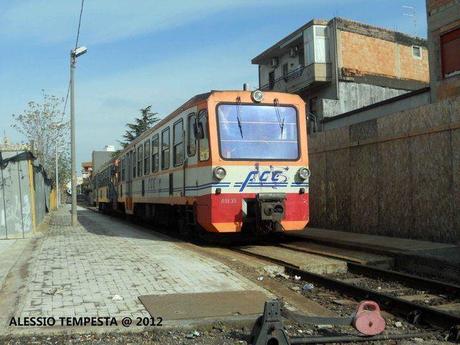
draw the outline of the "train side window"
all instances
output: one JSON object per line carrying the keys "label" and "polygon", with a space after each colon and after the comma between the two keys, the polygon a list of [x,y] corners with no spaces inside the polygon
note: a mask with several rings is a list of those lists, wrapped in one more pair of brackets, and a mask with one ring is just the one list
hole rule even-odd
{"label": "train side window", "polygon": [[195,113],[192,113],[188,115],[187,130],[187,152],[188,156],[195,156],[196,152],[196,139],[194,135],[194,126],[196,123],[196,117]]}
{"label": "train side window", "polygon": [[202,139],[201,137],[198,141],[199,157],[200,161],[205,161],[209,159],[209,145],[208,124],[207,112],[206,110],[202,110],[199,114],[199,125],[201,128],[203,132]]}
{"label": "train side window", "polygon": [[161,146],[161,169],[164,170],[169,169],[170,163],[170,131],[169,127],[162,131]]}
{"label": "train side window", "polygon": [[144,175],[149,174],[150,172],[150,139],[148,139],[144,144]]}
{"label": "train side window", "polygon": [[179,121],[174,124],[173,131],[173,164],[174,166],[178,166],[182,165],[184,158],[184,138],[183,121],[181,118]]}
{"label": "train side window", "polygon": [[120,176],[122,183],[125,179],[125,175],[126,163],[126,159],[124,156],[121,160],[121,172]]}
{"label": "train side window", "polygon": [[154,172],[154,173],[159,171],[159,135],[157,134],[153,137],[152,142],[152,172]]}
{"label": "train side window", "polygon": [[133,176],[131,177],[135,178],[136,176],[136,165],[137,167],[136,160],[136,150],[133,150],[132,153],[131,161],[133,169]]}
{"label": "train side window", "polygon": [[141,143],[140,145],[137,149],[137,166],[138,176],[142,176],[143,174],[143,146]]}

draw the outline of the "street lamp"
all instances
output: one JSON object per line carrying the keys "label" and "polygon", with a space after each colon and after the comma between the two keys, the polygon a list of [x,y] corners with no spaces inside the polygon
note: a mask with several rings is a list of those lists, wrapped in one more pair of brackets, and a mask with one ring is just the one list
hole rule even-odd
{"label": "street lamp", "polygon": [[72,199],[71,214],[71,223],[74,227],[77,223],[77,209],[76,180],[76,156],[75,133],[75,111],[74,88],[74,71],[76,64],[76,59],[87,52],[87,47],[78,47],[70,51],[70,93],[71,127],[71,195]]}

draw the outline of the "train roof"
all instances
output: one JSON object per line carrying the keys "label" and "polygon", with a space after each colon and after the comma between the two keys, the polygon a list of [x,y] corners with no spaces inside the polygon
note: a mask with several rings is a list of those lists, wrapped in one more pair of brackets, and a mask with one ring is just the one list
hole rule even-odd
{"label": "train roof", "polygon": [[201,101],[207,100],[211,95],[215,93],[226,92],[242,92],[242,90],[211,90],[211,91],[199,94],[192,97],[171,113],[163,118],[152,127],[148,129],[131,142],[123,149],[119,153],[118,157],[112,159],[102,166],[101,169],[98,169],[98,172],[102,170],[108,165],[112,164],[117,159],[124,153],[129,150],[135,145],[144,139],[158,128],[167,122],[172,118],[183,111]]}
{"label": "train roof", "polygon": [[153,127],[148,129],[131,142],[129,144],[126,148],[121,151],[126,151],[130,147],[136,144],[141,141],[147,136],[167,122],[173,117],[195,104],[201,101],[205,100],[214,92],[218,90],[212,90],[212,91],[196,95],[191,98],[180,106],[171,113],[156,123]]}

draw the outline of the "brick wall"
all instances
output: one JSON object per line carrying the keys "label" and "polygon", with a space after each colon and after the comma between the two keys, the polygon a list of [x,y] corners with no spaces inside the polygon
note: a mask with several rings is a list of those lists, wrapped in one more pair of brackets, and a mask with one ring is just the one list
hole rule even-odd
{"label": "brick wall", "polygon": [[343,68],[354,69],[366,74],[384,76],[393,78],[415,80],[425,82],[429,82],[428,56],[428,52],[426,48],[422,47],[422,59],[417,59],[412,56],[412,47],[376,38],[345,31],[340,31],[341,53],[341,63]]}
{"label": "brick wall", "polygon": [[460,165],[460,98],[455,98],[386,116],[346,127],[313,134],[309,136],[309,162],[312,173],[310,181],[310,212],[311,226],[354,232],[449,242],[460,242]]}
{"label": "brick wall", "polygon": [[448,4],[453,2],[455,0],[427,0],[427,5],[428,11],[436,10],[437,9]]}

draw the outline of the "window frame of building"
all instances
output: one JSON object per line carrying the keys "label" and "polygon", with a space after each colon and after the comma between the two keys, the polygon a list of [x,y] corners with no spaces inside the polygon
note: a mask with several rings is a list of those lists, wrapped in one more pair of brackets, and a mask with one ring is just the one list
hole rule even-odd
{"label": "window frame of building", "polygon": [[[460,27],[458,27],[445,33],[440,36],[440,50],[441,72],[441,78],[445,79],[453,77],[460,77],[460,59],[455,59],[453,65],[450,59],[446,62],[447,58],[446,56],[450,51],[450,49],[454,49],[460,47]],[[457,44],[451,47],[453,41]],[[451,55],[456,56],[455,51]]]}
{"label": "window frame of building", "polygon": [[150,174],[150,139],[149,139],[144,142],[144,175]]}
{"label": "window frame of building", "polygon": [[[197,147],[197,142],[194,133],[194,126],[196,123],[196,114],[197,113],[193,112],[187,115],[187,153],[188,157],[192,157],[196,155]],[[192,145],[193,142],[193,147]]]}
{"label": "window frame of building", "polygon": [[268,88],[269,90],[273,90],[275,86],[276,81],[275,76],[275,70],[273,70],[268,73]]}
{"label": "window frame of building", "polygon": [[[417,45],[412,45],[411,47],[412,57],[415,59],[421,60],[422,58],[422,47]],[[418,54],[417,54],[414,52],[418,50]]]}
{"label": "window frame of building", "polygon": [[[203,138],[198,139],[198,150],[199,154],[198,155],[199,161],[203,162],[204,161],[208,161],[210,158],[210,150],[209,135],[208,114],[207,109],[203,109],[199,111],[198,116],[198,122],[202,128],[203,134]],[[206,153],[207,151],[207,156],[206,158],[202,158],[202,153]],[[201,119],[205,119],[206,121],[204,124]],[[206,146],[206,150],[204,150],[205,145]]]}
{"label": "window frame of building", "polygon": [[159,171],[160,167],[160,161],[159,157],[160,155],[159,138],[159,134],[157,133],[152,137],[151,144],[152,165],[152,172],[155,173]]}
{"label": "window frame of building", "polygon": [[[185,156],[184,147],[184,122],[182,118],[181,118],[173,124],[173,166],[175,167],[180,166],[183,164]],[[178,153],[182,153],[182,158],[179,162],[178,157]]]}
{"label": "window frame of building", "polygon": [[[169,126],[161,131],[161,170],[168,170],[170,166],[170,128]],[[165,145],[165,136],[166,132],[168,136],[167,141],[168,141]]]}
{"label": "window frame of building", "polygon": [[282,65],[282,72],[283,78],[287,78],[289,74],[289,65],[287,62]]}

